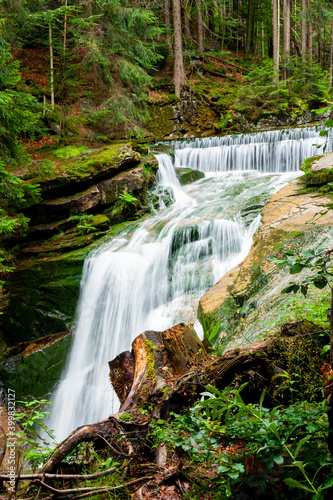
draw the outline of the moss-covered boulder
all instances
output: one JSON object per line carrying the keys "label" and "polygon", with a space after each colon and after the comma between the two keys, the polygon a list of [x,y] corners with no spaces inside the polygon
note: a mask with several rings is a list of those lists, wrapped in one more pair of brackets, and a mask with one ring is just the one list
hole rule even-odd
{"label": "moss-covered boulder", "polygon": [[[333,182],[333,153],[330,152],[323,155],[319,155],[315,157],[306,160],[301,168],[305,174],[303,179],[306,184],[310,186],[322,186]],[[328,191],[331,191],[330,186]]]}
{"label": "moss-covered boulder", "polygon": [[205,177],[205,176],[204,172],[195,169],[187,168],[179,167],[181,168],[176,168],[176,175],[181,185],[186,185],[201,179]]}
{"label": "moss-covered boulder", "polygon": [[67,333],[49,335],[34,342],[25,342],[9,349],[4,353],[0,362],[0,375],[2,383],[14,390],[16,395],[16,399],[19,400],[30,395],[37,399],[45,397],[52,391],[59,380],[66,363],[67,355],[71,342],[72,336]]}

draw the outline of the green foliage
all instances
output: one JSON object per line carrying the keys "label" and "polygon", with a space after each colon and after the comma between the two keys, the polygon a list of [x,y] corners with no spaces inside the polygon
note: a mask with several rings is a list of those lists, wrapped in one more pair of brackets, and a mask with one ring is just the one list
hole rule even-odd
{"label": "green foliage", "polygon": [[288,66],[291,76],[288,80],[280,81],[277,89],[274,83],[274,68],[272,60],[266,60],[261,64],[256,66],[244,79],[247,83],[240,91],[238,109],[242,111],[249,106],[258,108],[256,113],[269,114],[275,114],[282,113],[291,115],[294,118],[304,113],[307,109],[319,104],[330,102],[330,87],[327,72],[323,72],[319,65],[314,62],[310,64],[299,59],[295,58],[291,58],[290,65]]}
{"label": "green foliage", "polygon": [[49,443],[45,439],[41,439],[41,431],[52,441],[54,442],[53,434],[44,423],[45,418],[50,412],[45,409],[46,405],[52,404],[46,400],[42,399],[43,400],[17,401],[23,407],[22,411],[16,413],[15,418],[21,430],[15,434],[17,439],[16,443],[19,449],[23,451],[20,458],[22,462],[26,460],[28,461],[34,471],[49,458],[52,453],[52,449],[48,447]]}
{"label": "green foliage", "polygon": [[136,206],[139,200],[130,193],[127,190],[127,189],[126,185],[122,193],[120,193],[117,201],[111,213],[112,216],[116,216],[122,214],[124,210],[127,210],[132,208]]}
{"label": "green foliage", "polygon": [[291,283],[283,289],[281,293],[296,293],[299,291],[306,297],[310,283],[318,289],[324,289],[328,284],[330,288],[332,288],[332,284],[331,280],[333,276],[332,254],[333,250],[323,250],[320,248],[304,251],[302,255],[296,254],[291,251],[286,252],[287,258],[283,259],[275,258],[269,260],[274,263],[275,263],[280,267],[285,266],[289,266],[289,273],[293,275],[298,274],[305,268],[311,271],[311,275],[306,277],[298,283]]}
{"label": "green foliage", "polygon": [[79,232],[83,234],[87,234],[92,231],[95,231],[96,229],[93,225],[94,216],[91,214],[83,214],[80,218],[78,223],[76,227]]}
{"label": "green foliage", "polygon": [[2,21],[0,18],[0,153],[8,162],[23,155],[23,149],[19,143],[19,139],[23,133],[32,132],[40,116],[38,103],[34,97],[28,93],[17,89],[16,88],[20,81],[20,75],[17,61],[13,61],[10,52],[10,45],[5,41],[2,31]]}
{"label": "green foliage", "polygon": [[[211,386],[202,394],[203,399],[183,415],[173,414],[169,423],[159,420],[151,425],[153,442],[157,445],[163,442],[172,448],[186,454],[190,461],[207,474],[191,494],[191,498],[202,498],[203,492],[209,492],[212,499],[235,498],[245,492],[253,498],[262,498],[262,494],[276,495],[280,498],[300,498],[323,499],[325,490],[332,485],[333,460],[327,451],[325,440],[327,432],[326,404],[311,404],[305,401],[300,401],[288,407],[267,408],[263,406],[265,392],[262,393],[259,404],[245,404],[240,394],[245,385],[238,390],[228,388],[222,391]],[[228,454],[228,447],[234,448]]]}

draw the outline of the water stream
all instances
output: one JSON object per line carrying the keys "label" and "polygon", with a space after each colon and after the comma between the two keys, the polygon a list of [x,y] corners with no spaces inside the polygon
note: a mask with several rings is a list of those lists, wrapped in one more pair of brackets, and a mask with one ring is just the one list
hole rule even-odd
{"label": "water stream", "polygon": [[[53,397],[53,408],[47,424],[55,433],[58,442],[78,426],[98,421],[118,409],[118,401],[111,388],[108,377],[108,362],[121,352],[129,349],[134,338],[146,329],[163,330],[179,322],[194,323],[196,330],[201,334],[201,326],[195,318],[199,298],[228,271],[244,259],[251,247],[253,234],[260,224],[260,216],[254,214],[252,220],[241,218],[241,211],[265,202],[281,187],[299,174],[298,169],[303,159],[322,152],[311,144],[324,142],[324,138],[319,138],[319,130],[314,128],[301,129],[251,134],[173,143],[176,161],[166,154],[159,154],[159,190],[172,188],[175,202],[167,207],[161,202],[162,209],[138,225],[134,232],[129,230],[98,249],[85,262],[81,284],[81,293],[77,311],[74,341],[62,379]],[[206,172],[206,178],[181,188],[175,174],[175,166],[186,166]]]}

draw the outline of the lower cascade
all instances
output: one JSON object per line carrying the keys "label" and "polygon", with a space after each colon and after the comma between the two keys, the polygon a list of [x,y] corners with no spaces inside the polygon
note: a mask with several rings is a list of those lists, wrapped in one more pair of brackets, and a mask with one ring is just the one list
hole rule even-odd
{"label": "lower cascade", "polygon": [[[272,195],[288,182],[298,176],[300,164],[305,158],[323,152],[312,143],[324,144],[324,138],[318,136],[320,129],[309,128],[269,133],[252,134],[173,144],[176,149],[175,163],[167,153],[158,155],[159,165],[158,192],[173,192],[174,202],[167,205],[162,201],[160,210],[138,225],[134,231],[129,229],[90,255],[84,266],[73,344],[62,379],[52,399],[54,403],[47,425],[54,430],[57,442],[63,439],[79,425],[92,423],[104,418],[118,409],[118,403],[108,380],[108,363],[122,351],[130,349],[131,341],[144,330],[164,330],[180,322],[193,323],[199,335],[202,329],[195,317],[199,298],[226,273],[245,258],[251,247],[253,235],[260,223],[258,211]],[[183,166],[203,170],[207,177],[181,188],[175,174],[175,166]]]}

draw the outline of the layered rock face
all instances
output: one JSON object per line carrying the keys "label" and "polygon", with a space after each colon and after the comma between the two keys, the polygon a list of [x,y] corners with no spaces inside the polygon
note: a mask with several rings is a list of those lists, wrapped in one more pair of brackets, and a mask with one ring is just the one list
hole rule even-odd
{"label": "layered rock face", "polygon": [[[333,214],[332,205],[333,191],[329,184],[325,185],[326,190],[305,187],[306,180],[304,176],[286,186],[273,196],[262,212],[262,224],[255,234],[251,250],[244,262],[233,269],[201,298],[198,315],[207,336],[220,324],[220,341],[228,346],[241,346],[258,340],[278,324],[279,320],[287,319],[289,312],[291,316],[295,301],[299,301],[300,297],[281,295],[281,290],[296,277],[288,275],[288,269],[278,268],[270,259],[274,257],[283,257],[288,250],[299,252],[312,248],[316,249],[322,244],[324,248],[330,249],[333,245]],[[322,178],[332,169],[333,154],[329,153],[319,160]],[[328,291],[314,289],[309,295],[309,300],[328,301]],[[305,269],[301,278],[307,273]]]}
{"label": "layered rock face", "polygon": [[[70,342],[68,335],[72,326],[78,296],[83,263],[88,253],[100,244],[103,236],[107,239],[116,235],[126,225],[135,224],[135,220],[149,212],[146,195],[147,186],[155,179],[158,163],[154,156],[139,152],[140,147],[134,149],[131,144],[117,144],[92,152],[83,154],[74,159],[69,158],[57,163],[46,175],[34,170],[27,169],[22,176],[26,182],[39,183],[43,199],[37,204],[28,208],[26,214],[30,219],[30,229],[27,237],[14,248],[18,264],[5,286],[7,303],[4,314],[0,316],[0,340],[4,354],[0,368],[2,379],[20,395],[32,393],[38,398],[51,390],[63,369]],[[6,347],[15,346],[20,343],[17,348],[5,351]]]}

